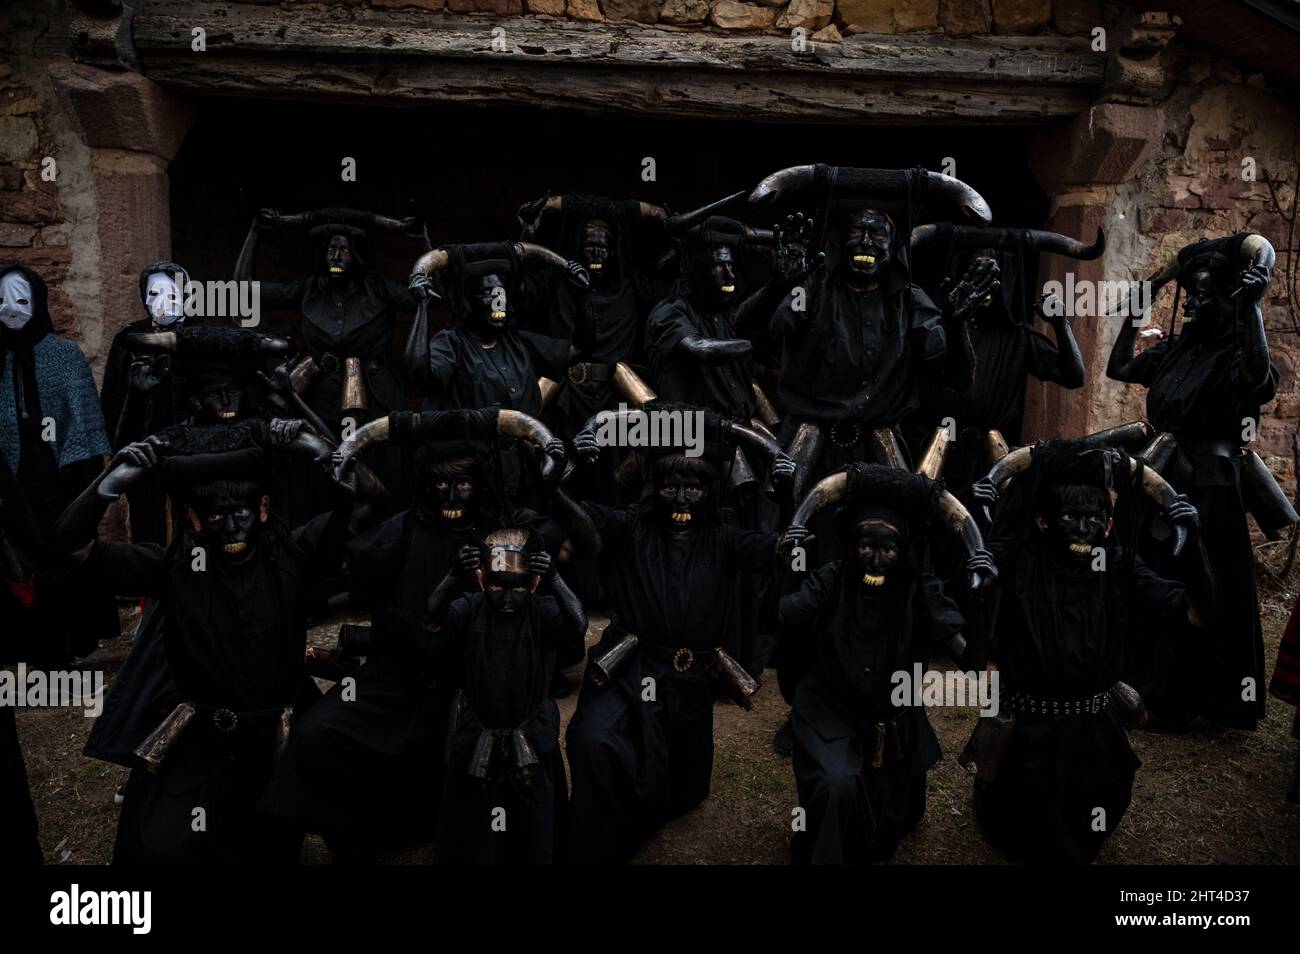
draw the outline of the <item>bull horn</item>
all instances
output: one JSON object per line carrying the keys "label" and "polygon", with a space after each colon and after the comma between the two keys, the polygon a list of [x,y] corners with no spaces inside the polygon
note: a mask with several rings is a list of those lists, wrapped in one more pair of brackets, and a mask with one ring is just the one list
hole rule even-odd
{"label": "bull horn", "polygon": [[352,434],[340,443],[337,449],[338,461],[335,471],[335,480],[342,481],[348,460],[369,446],[388,441],[391,431],[390,418],[386,415],[368,422],[355,430]]}
{"label": "bull horn", "polygon": [[781,417],[767,395],[756,382],[751,382],[751,389],[755,399],[756,417],[768,428],[778,427],[781,422]]}
{"label": "bull horn", "polygon": [[179,335],[175,332],[148,332],[132,333],[127,336],[132,345],[142,349],[165,352],[176,352],[179,347]]}
{"label": "bull horn", "polygon": [[444,248],[438,248],[429,251],[421,255],[416,261],[413,272],[427,275],[447,267],[449,260],[448,251]]}
{"label": "bull horn", "polygon": [[1169,462],[1176,447],[1176,439],[1172,433],[1162,432],[1150,440],[1137,455],[1148,466],[1162,473]]}
{"label": "bull horn", "polygon": [[[937,514],[946,528],[960,538],[968,554],[973,555],[984,548],[984,542],[976,521],[960,501],[952,494],[945,490],[941,494],[936,505]],[[971,573],[969,579],[970,589],[975,590],[980,588],[988,582],[977,574]]]}
{"label": "bull horn", "polygon": [[[1001,488],[1005,482],[1026,471],[1030,467],[1032,446],[1024,446],[1008,453],[995,462],[984,479],[990,483],[996,488]],[[987,519],[991,524],[992,516],[989,507],[985,506],[984,511]]]}
{"label": "bull horn", "polygon": [[795,461],[796,467],[795,479],[791,489],[793,499],[800,499],[804,488],[804,482],[812,472],[821,454],[825,436],[820,426],[813,422],[805,421],[799,425],[788,449],[789,456]]}
{"label": "bull horn", "polygon": [[809,526],[812,517],[821,510],[839,502],[847,496],[849,488],[848,474],[841,470],[822,479],[804,497],[791,520],[791,526]]}
{"label": "bull horn", "polygon": [[942,473],[947,451],[951,441],[948,428],[940,426],[936,428],[931,438],[927,444],[916,467],[915,472],[933,480],[938,479]]}
{"label": "bull horn", "polygon": [[[1163,510],[1167,510],[1176,500],[1178,495],[1171,485],[1153,468],[1142,466],[1142,492]],[[1172,528],[1174,533],[1172,552],[1175,558],[1181,553],[1188,538],[1187,527],[1175,524]],[[1130,472],[1136,471],[1141,464],[1137,459],[1129,458]]]}
{"label": "bull horn", "polygon": [[667,211],[661,206],[645,202],[638,202],[639,216],[644,219],[652,219],[665,220],[669,217]]}
{"label": "bull horn", "polygon": [[551,265],[563,269],[569,264],[567,259],[550,249],[534,243],[521,242],[514,245],[522,261],[537,262]]}
{"label": "bull horn", "polygon": [[1276,253],[1272,244],[1264,237],[1256,233],[1250,233],[1243,241],[1240,248],[1241,259],[1245,262],[1249,262],[1251,267],[1262,266],[1271,271],[1276,261]]}
{"label": "bull horn", "polygon": [[[500,435],[522,439],[532,444],[540,450],[555,439],[552,432],[539,421],[528,414],[515,410],[502,408],[498,415],[498,431]],[[544,480],[550,479],[555,467],[555,461],[548,455],[542,455],[541,474]]]}
{"label": "bull horn", "polygon": [[776,234],[774,230],[744,226],[744,235],[746,243],[752,245],[775,246],[776,242]]}
{"label": "bull horn", "polygon": [[767,176],[749,193],[748,200],[751,204],[763,204],[808,188],[817,180],[819,167],[814,164],[788,167]]}
{"label": "bull horn", "polygon": [[985,445],[984,449],[987,466],[991,467],[1009,453],[1010,449],[1004,436],[999,429],[994,428],[987,432],[985,439]]}
{"label": "bull horn", "polygon": [[673,235],[687,231],[697,225],[715,212],[721,209],[743,196],[745,190],[741,190],[688,212],[672,216],[664,220],[665,229]]}
{"label": "bull horn", "polygon": [[1105,231],[1099,228],[1095,240],[1090,244],[1053,231],[1028,229],[989,228],[927,224],[912,229],[911,244],[913,248],[935,239],[944,234],[949,234],[953,247],[968,248],[1006,248],[1022,237],[1031,249],[1041,252],[1059,254],[1081,260],[1095,260],[1105,251]]}
{"label": "bull horn", "polygon": [[784,452],[777,441],[772,438],[749,426],[731,422],[729,426],[729,430],[739,444],[751,449],[760,454],[765,458],[769,466]]}
{"label": "bull horn", "polygon": [[1143,420],[1137,420],[1086,435],[1083,440],[1089,443],[1103,446],[1133,448],[1150,439],[1153,432],[1151,426]]}

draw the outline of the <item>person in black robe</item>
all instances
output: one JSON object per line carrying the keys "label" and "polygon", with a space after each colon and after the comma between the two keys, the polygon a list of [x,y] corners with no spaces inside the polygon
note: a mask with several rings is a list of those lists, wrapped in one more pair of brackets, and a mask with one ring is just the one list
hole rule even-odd
{"label": "person in black robe", "polygon": [[[1186,625],[1170,628],[1128,661],[1128,677],[1150,705],[1154,726],[1176,731],[1186,729],[1197,716],[1227,727],[1252,730],[1265,713],[1266,696],[1262,633],[1244,491],[1248,460],[1245,446],[1259,428],[1261,406],[1274,398],[1280,375],[1270,359],[1260,300],[1268,284],[1273,251],[1259,236],[1237,235],[1190,244],[1177,254],[1178,296],[1182,296],[1182,323],[1178,333],[1134,355],[1138,330],[1134,321],[1124,320],[1106,368],[1110,378],[1147,387],[1147,416],[1154,429],[1174,435],[1177,448],[1160,470],[1174,487],[1188,496],[1200,515],[1200,526],[1219,587],[1219,610],[1214,625],[1196,628]],[[1191,569],[1160,550],[1157,538],[1144,554],[1162,576],[1186,581]],[[1259,248],[1262,259],[1242,255]]]}
{"label": "person in black robe", "polygon": [[[292,281],[259,281],[262,308],[296,310],[302,318],[297,331],[305,352],[314,358],[318,373],[309,381],[303,396],[313,412],[338,438],[348,417],[352,428],[404,407],[403,387],[388,359],[398,312],[415,309],[422,301],[404,282],[384,277],[376,259],[370,235],[377,230],[400,232],[417,239],[423,250],[430,248],[426,231],[413,219],[396,220],[363,211],[348,209],[324,209],[298,214],[284,214],[274,209],[261,209],[253,221],[234,269],[236,281],[252,281],[259,239],[266,230],[300,226],[306,227],[315,243],[312,275]],[[290,500],[289,516],[296,523],[327,508],[329,485],[316,474],[300,469],[298,487]],[[403,489],[399,454],[385,452],[370,465],[398,500],[410,499]],[[349,357],[359,360],[367,408],[344,408],[346,367]]]}
{"label": "person in black robe", "polygon": [[[567,803],[558,707],[548,693],[559,655],[580,651],[588,620],[579,600],[554,571],[554,564],[539,538],[526,529],[508,528],[489,533],[478,546],[467,548],[430,596],[422,625],[412,640],[427,657],[442,657],[461,671],[446,740],[447,776],[439,808],[436,864],[551,864],[560,853]],[[462,570],[472,565],[478,591],[465,593]],[[550,586],[549,596],[534,593],[543,580]]]}
{"label": "person in black robe", "polygon": [[[98,396],[89,366],[78,345],[56,336],[48,307],[48,289],[39,275],[23,266],[0,267],[0,453],[17,480],[44,547],[48,547],[49,534],[62,511],[97,476],[109,447]],[[16,648],[16,654],[38,668],[63,669],[74,657],[90,655],[100,640],[119,636],[118,616],[112,599],[93,578],[74,571],[50,583],[61,591],[50,595],[50,602],[59,608],[60,624],[41,634],[40,638]]]}
{"label": "person in black robe", "polygon": [[[708,796],[713,762],[713,710],[716,680],[709,673],[735,653],[734,592],[742,573],[771,566],[777,535],[722,524],[719,513],[720,473],[733,457],[736,447],[717,434],[727,423],[709,414],[701,456],[686,457],[681,447],[659,447],[642,451],[650,459],[644,495],[639,504],[615,508],[583,501],[600,535],[602,557],[609,563],[611,621],[592,650],[577,707],[566,734],[572,789],[568,859],[579,864],[623,861],[665,822],[691,810]],[[594,663],[633,635],[637,646],[615,673],[602,673]],[[580,455],[591,457],[597,447],[594,435],[587,431],[574,442]],[[775,476],[787,481],[794,467],[783,455],[771,466]]]}
{"label": "person in black robe", "polygon": [[[924,710],[908,692],[901,706],[896,699],[896,674],[911,676],[915,664],[926,670],[932,650],[942,648],[964,665],[963,620],[955,603],[944,594],[942,582],[923,569],[931,519],[938,510],[942,483],[881,465],[851,464],[847,468],[848,497],[835,518],[850,556],[828,563],[807,577],[799,590],[780,599],[780,622],[794,637],[813,643],[811,670],[798,686],[792,706],[793,764],[801,807],[807,812],[806,827],[795,834],[794,851],[796,862],[824,864],[862,863],[887,859],[925,813],[927,771],[941,758],[941,748]],[[993,577],[989,552],[978,550],[967,559],[968,572]],[[791,547],[806,540],[806,527],[791,527],[782,543]]]}
{"label": "person in black robe", "polygon": [[[186,320],[184,308],[188,272],[174,261],[159,261],[146,266],[139,275],[140,298],[147,317],[126,324],[114,336],[105,366],[101,387],[101,404],[112,451],[150,436],[178,421],[178,399],[172,355],[139,353],[130,337],[142,333],[180,329]],[[164,497],[156,479],[136,483],[127,495],[131,541],[166,543],[167,520]]]}
{"label": "person in black robe", "polygon": [[[782,348],[778,399],[785,415],[779,436],[782,446],[796,458],[803,480],[817,480],[849,463],[870,460],[906,468],[901,422],[918,409],[922,390],[947,384],[964,392],[973,382],[973,364],[967,322],[978,302],[998,289],[997,276],[985,266],[971,268],[938,305],[912,280],[910,252],[911,229],[934,200],[955,201],[966,214],[987,220],[988,208],[976,192],[958,181],[920,170],[865,170],[817,166],[788,169],[770,176],[751,194],[750,201],[763,205],[785,194],[811,189],[825,202],[820,253],[802,266],[806,274],[790,291],[771,317],[771,336]],[[778,670],[782,694],[789,702],[811,663],[807,644],[783,639],[767,662]],[[842,555],[830,514],[821,514],[811,529],[816,540],[814,565]],[[789,726],[782,726],[773,742],[779,753],[790,751]]]}
{"label": "person in black robe", "polygon": [[[453,324],[428,340],[428,371],[425,382],[430,407],[474,409],[497,405],[537,417],[542,417],[542,397],[538,378],[561,380],[576,353],[569,342],[518,329],[515,320],[516,298],[524,278],[524,263],[539,259],[551,264],[564,263],[570,280],[585,287],[589,280],[584,269],[536,246],[488,242],[482,245],[452,246],[437,251],[446,255],[445,262],[433,275],[418,269],[412,277],[412,287],[429,296],[439,287],[452,312]],[[504,494],[521,505],[540,505],[540,491],[520,453],[506,453],[501,458]]]}
{"label": "person in black robe", "polygon": [[[101,476],[63,515],[55,534],[63,551],[80,554],[84,565],[118,594],[153,596],[162,606],[166,660],[190,715],[174,712],[164,726],[175,734],[168,746],[131,770],[113,852],[114,864],[228,864],[291,863],[296,860],[302,836],[257,807],[295,711],[313,702],[318,693],[303,667],[309,597],[314,578],[343,547],[353,496],[340,492],[336,508],[290,533],[271,517],[262,446],[291,444],[299,438],[301,421],[274,421],[267,427],[188,429],[121,449]],[[111,543],[94,539],[103,511],[121,491],[124,475],[162,466],[170,493],[184,502],[185,526],[170,545]]]}
{"label": "person in black robe", "polygon": [[[168,375],[175,389],[177,424],[149,434],[165,441],[191,427],[234,428],[244,421],[275,416],[257,374],[269,360],[288,351],[288,341],[242,329],[189,325],[158,335],[146,329],[124,340],[124,346],[139,357],[168,357]],[[106,692],[102,710],[89,731],[83,751],[85,756],[129,768],[138,764],[134,751],[183,699],[176,684],[164,650],[165,615],[159,601],[146,599],[129,653]],[[175,538],[173,503],[164,486],[160,467],[140,476],[127,488],[127,497],[140,486],[156,486],[161,497],[164,522],[162,539],[154,541],[165,549]],[[287,491],[287,462],[274,461],[272,469],[273,496]]]}
{"label": "person in black robe", "polygon": [[[967,325],[974,358],[974,381],[965,392],[945,383],[941,388],[926,392],[907,436],[912,447],[950,417],[955,425],[954,442],[948,449],[943,473],[948,489],[968,505],[970,487],[987,466],[988,436],[996,430],[1012,448],[1020,444],[1026,382],[1031,377],[1072,391],[1084,385],[1084,369],[1081,353],[1060,298],[1049,295],[1035,296],[1033,282],[1038,254],[1049,253],[1091,261],[1105,250],[1102,232],[1091,246],[1057,233],[1036,230],[962,227],[944,223],[918,228],[912,236],[912,255],[933,244],[942,258],[941,298],[973,268],[995,276],[1000,285],[976,302]],[[1052,328],[1054,341],[1033,328],[1035,315]]]}
{"label": "person in black robe", "polygon": [[[499,408],[393,415],[390,442],[416,444],[414,463],[416,494],[412,507],[355,536],[347,545],[352,597],[373,612],[368,642],[349,638],[348,652],[366,657],[346,685],[338,684],[298,722],[266,800],[275,814],[324,837],[336,863],[363,864],[428,845],[436,835],[437,805],[443,785],[442,753],[451,698],[462,681],[454,663],[424,654],[403,628],[384,625],[390,611],[423,620],[433,582],[441,579],[466,547],[476,546],[489,533],[506,526],[528,528],[557,555],[567,535],[591,548],[595,532],[588,519],[562,492],[552,491],[555,519],[511,507],[501,494],[492,444],[497,441]],[[478,588],[471,571],[459,574],[463,592]],[[572,665],[582,658],[580,652],[561,655],[561,665]]]}
{"label": "person in black robe", "polygon": [[[10,646],[32,645],[41,638],[49,623],[49,591],[45,582],[52,567],[47,565],[39,571],[33,559],[47,555],[21,489],[5,461],[0,457],[0,629],[5,635],[0,644],[0,663],[15,662]],[[31,797],[16,725],[16,713],[12,706],[0,706],[0,870],[42,864],[43,856],[39,842],[37,817]]]}
{"label": "person in black robe", "polygon": [[[1214,588],[1197,528],[1197,513],[1184,496],[1170,496],[1164,519],[1190,534],[1188,550],[1200,568],[1185,585],[1159,577],[1116,532],[1112,513],[1136,508],[1141,478],[1126,455],[1082,441],[1054,440],[1031,448],[1028,471],[1015,479],[996,510],[989,545],[999,572],[998,586],[1004,606],[991,650],[1000,682],[1001,710],[997,717],[981,717],[968,751],[976,754],[975,806],[981,827],[992,844],[1015,860],[1038,863],[1090,863],[1119,823],[1130,801],[1138,761],[1124,728],[1142,720],[1142,699],[1120,680],[1127,654],[1156,627],[1204,626],[1214,615]],[[998,497],[988,478],[977,483],[975,493],[987,503]]]}

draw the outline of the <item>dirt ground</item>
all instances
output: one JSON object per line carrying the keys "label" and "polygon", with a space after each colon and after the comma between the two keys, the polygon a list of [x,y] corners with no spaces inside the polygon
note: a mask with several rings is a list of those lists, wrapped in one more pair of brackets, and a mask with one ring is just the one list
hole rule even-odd
{"label": "dirt ground", "polygon": [[[1299,744],[1288,735],[1294,710],[1270,699],[1267,720],[1252,734],[1199,725],[1184,736],[1134,732],[1132,742],[1141,760],[1131,807],[1099,858],[1099,863],[1225,863],[1248,864],[1300,863],[1300,806],[1282,798]],[[712,795],[700,808],[669,824],[636,855],[635,864],[788,864],[791,814],[797,803],[791,763],[773,752],[770,739],[787,714],[772,677],[749,712],[721,703],[716,710],[716,741]],[[80,752],[92,723],[76,709],[20,710],[18,724],[41,825],[41,840],[48,863],[101,864],[110,858],[117,813],[112,798],[127,770],[83,757]],[[946,756],[930,773],[927,812],[920,826],[901,845],[894,860],[899,864],[1006,863],[983,841],[973,813],[971,780],[955,761],[976,719],[976,710],[944,708],[929,711]],[[1262,606],[1270,675],[1280,634],[1295,597],[1294,587],[1262,581]],[[105,643],[86,665],[105,671],[110,682],[129,650],[129,638]],[[332,644],[341,617],[323,623],[312,630],[312,642]],[[303,852],[307,863],[328,863],[328,852],[312,838]],[[576,701],[576,692],[559,703],[566,726]],[[592,642],[605,620],[599,618],[587,635]],[[135,615],[124,613],[124,626],[129,633]]]}

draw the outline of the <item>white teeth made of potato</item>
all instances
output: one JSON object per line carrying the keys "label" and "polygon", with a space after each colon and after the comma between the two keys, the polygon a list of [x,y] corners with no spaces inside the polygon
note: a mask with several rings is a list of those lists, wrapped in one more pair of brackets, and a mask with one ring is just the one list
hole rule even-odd
{"label": "white teeth made of potato", "polygon": [[725,293],[732,293],[735,289],[735,285],[721,285],[721,291]]}
{"label": "white teeth made of potato", "polygon": [[341,273],[344,271],[343,268],[336,266],[331,266],[328,270],[332,273]]}
{"label": "white teeth made of potato", "polygon": [[865,586],[877,587],[883,585],[885,578],[883,575],[869,574],[864,574],[862,581]]}
{"label": "white teeth made of potato", "polygon": [[692,516],[688,513],[672,513],[672,521],[679,523],[685,523],[690,522]]}
{"label": "white teeth made of potato", "polygon": [[463,515],[463,511],[459,509],[445,509],[441,512],[443,516],[449,519],[458,519]]}
{"label": "white teeth made of potato", "polygon": [[506,313],[503,311],[492,311],[489,316],[493,319],[503,319],[506,317]]}
{"label": "white teeth made of potato", "polygon": [[245,547],[244,542],[233,543],[225,544],[223,548],[224,552],[233,553],[242,552]]}
{"label": "white teeth made of potato", "polygon": [[1078,543],[1072,543],[1068,546],[1072,552],[1079,554],[1087,554],[1092,552],[1092,548],[1086,544]]}
{"label": "white teeth made of potato", "polygon": [[236,412],[232,411],[224,411],[219,414],[222,419],[232,419],[236,416]]}
{"label": "white teeth made of potato", "polygon": [[866,255],[855,255],[852,260],[857,263],[870,264],[874,264],[876,260],[874,256]]}
{"label": "white teeth made of potato", "polygon": [[591,270],[601,270],[604,266],[600,263],[592,263],[587,267]]}

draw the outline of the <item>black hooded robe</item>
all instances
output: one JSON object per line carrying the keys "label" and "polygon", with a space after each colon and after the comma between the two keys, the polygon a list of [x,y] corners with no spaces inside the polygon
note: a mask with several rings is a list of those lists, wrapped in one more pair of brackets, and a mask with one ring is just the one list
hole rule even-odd
{"label": "black hooded robe", "polygon": [[[341,512],[324,514],[285,537],[271,530],[243,564],[210,561],[202,574],[191,569],[191,552],[197,541],[186,531],[166,551],[156,545],[94,543],[85,563],[117,593],[155,597],[164,615],[163,640],[167,661],[183,696],[199,709],[157,774],[136,766],[128,780],[113,855],[114,864],[294,863],[302,836],[280,824],[257,807],[274,767],[274,735],[281,710],[290,704],[302,709],[318,696],[303,667],[309,595],[314,577],[333,559],[345,533],[346,516]],[[214,708],[243,713],[234,732],[220,732],[212,718]]]}
{"label": "black hooded robe", "polygon": [[[1160,639],[1140,648],[1129,663],[1127,680],[1138,689],[1154,714],[1178,717],[1201,715],[1218,725],[1251,730],[1264,715],[1266,701],[1263,638],[1251,545],[1241,481],[1244,457],[1240,449],[1245,419],[1260,422],[1261,406],[1274,398],[1280,375],[1271,363],[1265,381],[1252,389],[1240,380],[1237,346],[1230,332],[1207,341],[1186,333],[1159,343],[1139,355],[1131,366],[1134,382],[1148,387],[1147,416],[1156,431],[1171,431],[1179,441],[1175,457],[1163,471],[1165,478],[1196,507],[1206,551],[1211,556],[1216,585],[1216,618],[1208,627],[1193,627],[1184,621],[1160,632]],[[1182,563],[1169,555],[1166,529],[1154,525],[1151,546],[1142,553],[1158,573],[1173,580],[1186,578]],[[1247,678],[1253,680],[1254,698],[1245,699]],[[1211,448],[1212,443],[1228,449],[1227,453]]]}
{"label": "black hooded robe", "polygon": [[[913,663],[927,664],[930,648],[944,644],[961,631],[963,622],[955,603],[944,595],[940,581],[928,575],[873,598],[863,597],[852,572],[837,560],[810,575],[799,591],[781,599],[781,623],[815,644],[812,669],[797,687],[791,717],[794,740],[793,763],[801,806],[807,811],[807,830],[795,834],[795,861],[818,864],[859,863],[886,859],[924,814],[927,771],[941,758],[940,746],[922,706],[895,707],[891,701],[894,672],[912,672]],[[871,768],[878,723],[889,725],[884,767]]]}
{"label": "black hooded robe", "polygon": [[[432,842],[436,833],[436,808],[443,785],[442,751],[446,739],[448,708],[460,680],[454,666],[430,663],[402,627],[387,625],[385,614],[392,610],[422,618],[430,592],[445,575],[462,545],[478,545],[487,534],[506,525],[501,518],[484,515],[463,529],[421,518],[409,509],[354,537],[347,545],[353,596],[373,609],[373,645],[363,664],[351,674],[350,698],[345,700],[343,683],[336,684],[299,721],[275,774],[266,802],[272,812],[324,837],[338,859],[373,860],[377,851],[416,847]],[[556,523],[529,511],[516,511],[508,524],[537,531],[549,551],[557,551],[565,535]]]}
{"label": "black hooded robe", "polygon": [[[1110,689],[1119,679],[1126,649],[1137,636],[1136,625],[1180,626],[1187,621],[1182,585],[1161,578],[1124,548],[1107,550],[1106,571],[1093,572],[1089,566],[1069,574],[1031,544],[1011,552],[994,544],[1003,604],[993,648],[1003,704],[1017,691],[1041,699],[1080,700]],[[1016,712],[1014,734],[992,783],[975,782],[975,805],[980,824],[992,844],[1015,860],[1041,863],[1091,863],[1129,805],[1136,770],[1140,766],[1112,700],[1100,713],[1055,717]]]}
{"label": "black hooded robe", "polygon": [[[571,632],[554,598],[534,596],[525,612],[506,622],[493,616],[482,593],[471,593],[454,600],[434,640],[459,661],[467,708],[448,740],[446,776],[439,813],[435,864],[550,864],[558,860],[567,807],[564,767],[560,749],[559,709],[548,694],[560,646],[583,638]],[[515,777],[510,738],[499,739],[487,780],[473,779],[467,771],[483,728],[490,730],[522,729],[539,760],[536,776],[525,783]]]}
{"label": "black hooded robe", "polygon": [[[709,795],[713,757],[713,685],[699,664],[679,673],[670,661],[636,651],[623,670],[602,689],[586,677],[566,737],[572,788],[568,860],[578,863],[621,862],[664,823],[691,810]],[[773,558],[774,535],[703,522],[680,541],[634,507],[610,508],[583,502],[604,540],[604,556],[610,569],[611,622],[588,657],[597,658],[617,644],[627,632],[636,634],[644,644],[706,652],[718,646],[735,655],[734,590],[741,572],[769,567]],[[647,699],[646,679],[653,680],[653,699]]]}

